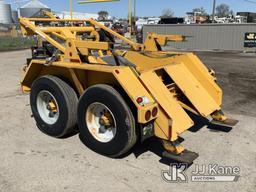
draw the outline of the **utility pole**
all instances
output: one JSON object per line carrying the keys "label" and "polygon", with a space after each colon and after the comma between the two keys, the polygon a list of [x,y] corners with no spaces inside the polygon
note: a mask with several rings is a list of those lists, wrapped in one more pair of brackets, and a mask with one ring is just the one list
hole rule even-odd
{"label": "utility pole", "polygon": [[72,20],[73,18],[73,2],[74,1],[70,0],[70,16]]}
{"label": "utility pole", "polygon": [[134,22],[136,22],[136,0],[134,0]]}
{"label": "utility pole", "polygon": [[215,14],[216,8],[216,0],[213,0],[213,5],[212,18],[212,22],[214,23]]}
{"label": "utility pole", "polygon": [[[133,0],[128,0],[128,21],[129,19],[128,24],[128,29],[131,37],[132,33],[132,20],[133,12],[132,14],[133,10],[133,3],[132,5]],[[110,2],[121,1],[119,0],[78,0],[79,5],[80,4],[95,3],[103,3]],[[134,6],[134,11],[136,11],[136,9]],[[134,2],[135,4],[136,0]]]}
{"label": "utility pole", "polygon": [[128,12],[129,18],[129,22],[128,27],[129,25],[128,30],[129,28],[130,38],[132,35],[132,0],[129,0],[128,10],[129,14]]}

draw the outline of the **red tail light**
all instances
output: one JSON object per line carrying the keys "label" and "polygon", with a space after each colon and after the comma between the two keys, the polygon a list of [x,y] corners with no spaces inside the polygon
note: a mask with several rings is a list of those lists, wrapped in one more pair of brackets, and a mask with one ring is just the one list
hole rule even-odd
{"label": "red tail light", "polygon": [[152,111],[152,116],[155,117],[157,116],[158,112],[158,108],[156,107],[154,107]]}
{"label": "red tail light", "polygon": [[136,98],[137,103],[142,106],[146,105],[150,103],[150,100],[145,96],[140,96]]}
{"label": "red tail light", "polygon": [[151,116],[151,111],[149,109],[145,114],[145,120],[148,121],[150,120]]}
{"label": "red tail light", "polygon": [[138,104],[142,103],[143,102],[143,98],[142,97],[138,97],[136,100]]}

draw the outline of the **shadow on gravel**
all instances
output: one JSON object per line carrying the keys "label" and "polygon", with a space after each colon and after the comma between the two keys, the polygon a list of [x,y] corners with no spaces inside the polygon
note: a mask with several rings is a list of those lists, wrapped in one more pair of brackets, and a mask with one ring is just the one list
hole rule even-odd
{"label": "shadow on gravel", "polygon": [[[143,143],[137,143],[130,154],[133,153],[135,156],[137,158],[145,153],[149,151],[155,154],[161,158],[159,161],[160,162],[164,164],[169,166],[171,164],[176,163],[174,164],[178,164],[181,162],[174,161],[167,158],[163,158],[162,155],[165,150],[162,145],[159,139],[154,137],[147,140]],[[211,131],[216,132],[225,132],[227,133],[231,131],[232,129],[233,128],[229,127],[218,125],[211,124],[211,123],[208,119],[204,118],[191,114],[190,115],[190,116],[195,123],[195,125],[193,127],[189,129],[189,131],[194,132],[196,132],[205,127]],[[184,140],[183,138],[179,137],[179,141],[181,144]],[[187,167],[189,168],[192,164]]]}
{"label": "shadow on gravel", "polygon": [[69,133],[68,133],[62,137],[58,139],[66,139],[70,138],[79,134],[79,128],[76,126],[73,131],[72,131]]}
{"label": "shadow on gravel", "polygon": [[[149,151],[153,153],[159,157],[160,158],[159,162],[166,165],[170,166],[170,164],[175,164],[180,165],[181,163],[177,161],[173,160],[163,157],[163,153],[165,150],[161,142],[158,138],[154,137],[148,139],[142,143],[139,140],[136,144],[131,151],[114,159],[122,159],[132,154],[137,158],[143,155],[142,160],[143,158],[145,159],[149,156],[151,156],[151,154],[144,154]],[[189,129],[189,131],[194,132],[196,132],[205,127],[214,132],[219,131],[224,132],[228,132],[232,130],[232,128],[218,125],[214,125],[210,123],[208,119],[203,118],[192,114],[190,114],[190,116],[195,123],[193,127]],[[185,140],[181,137],[178,138],[179,142],[181,143]],[[80,140],[83,144],[83,140],[81,138],[80,133],[79,135]],[[71,134],[71,137],[77,134],[75,133]],[[193,163],[187,166],[188,169]]]}
{"label": "shadow on gravel", "polygon": [[199,116],[193,115],[195,114],[190,114],[191,119],[195,122],[194,126],[189,129],[189,131],[194,132],[196,132],[205,127],[211,131],[216,132],[225,132],[227,133],[231,131],[232,129],[232,127],[228,127],[226,126],[213,124],[207,119]]}
{"label": "shadow on gravel", "polygon": [[[159,139],[155,137],[153,137],[147,140],[143,143],[137,143],[130,154],[133,153],[136,158],[140,157],[140,156],[149,151],[153,153],[159,157],[160,158],[159,162],[168,166],[169,166],[172,164],[181,165],[181,162],[180,162],[163,157],[163,153],[165,150],[162,145]],[[181,143],[182,142],[185,140],[183,138],[179,138]],[[187,170],[192,164],[194,163],[187,165]]]}

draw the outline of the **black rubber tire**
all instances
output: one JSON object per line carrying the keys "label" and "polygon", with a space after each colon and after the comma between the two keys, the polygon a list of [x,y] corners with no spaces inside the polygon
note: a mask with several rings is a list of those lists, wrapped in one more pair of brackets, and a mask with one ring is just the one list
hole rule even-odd
{"label": "black rubber tire", "polygon": [[[101,84],[89,87],[79,100],[78,109],[78,124],[80,131],[80,138],[85,145],[92,150],[100,154],[110,157],[118,157],[128,152],[135,144],[137,140],[135,120],[131,111],[122,97],[114,88],[108,85]],[[101,142],[95,139],[90,132],[87,127],[86,119],[85,118],[87,109],[90,105],[96,102],[101,103],[108,107],[112,113],[116,121],[117,128],[115,137],[110,141],[106,143]]]}
{"label": "black rubber tire", "polygon": [[[73,88],[59,78],[54,76],[46,75],[48,76],[43,76],[34,81],[31,88],[30,99],[30,103],[33,115],[39,129],[44,133],[50,136],[57,138],[61,138],[74,131],[77,123],[77,114],[76,116],[77,111],[78,99],[76,94]],[[47,124],[40,116],[38,112],[36,101],[37,99],[37,95],[44,90],[50,92],[54,96],[59,107],[59,116],[57,122],[52,125]]]}

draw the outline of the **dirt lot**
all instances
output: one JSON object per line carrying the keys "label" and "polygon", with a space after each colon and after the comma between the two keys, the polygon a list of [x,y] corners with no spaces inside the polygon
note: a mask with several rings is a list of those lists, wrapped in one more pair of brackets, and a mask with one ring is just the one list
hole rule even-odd
{"label": "dirt lot", "polygon": [[232,117],[237,119],[241,122],[232,130],[219,131],[211,129],[208,125],[200,129],[200,124],[183,135],[185,139],[184,145],[189,149],[200,153],[199,157],[187,171],[189,177],[197,164],[202,165],[214,164],[230,166],[239,166],[241,170],[240,177],[237,183],[195,183],[191,182],[183,184],[167,183],[161,178],[161,170],[169,170],[168,161],[161,161],[159,143],[154,139],[135,147],[130,155],[122,159],[112,159],[101,156],[87,149],[80,141],[78,135],[62,140],[55,139],[42,134],[36,127],[31,115],[28,96],[21,94],[18,84],[20,77],[20,69],[22,64],[29,55],[30,51],[21,51],[0,53],[0,65],[1,69],[0,80],[0,106],[0,192],[59,192],[116,191],[178,191],[234,191],[253,192],[256,188],[256,91],[256,56],[233,53],[198,53],[205,63],[216,71],[221,85],[224,90],[224,110]]}

